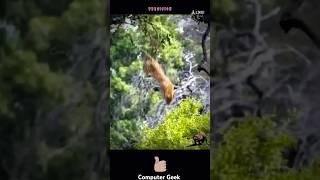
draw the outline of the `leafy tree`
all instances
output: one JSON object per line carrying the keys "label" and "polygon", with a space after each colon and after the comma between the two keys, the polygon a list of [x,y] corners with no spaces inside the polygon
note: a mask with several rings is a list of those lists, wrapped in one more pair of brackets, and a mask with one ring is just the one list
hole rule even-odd
{"label": "leafy tree", "polygon": [[[151,78],[145,78],[143,70],[143,63],[141,56],[143,52],[147,52],[157,59],[170,79],[176,86],[180,86],[185,69],[189,69],[190,64],[185,61],[184,56],[191,53],[196,56],[190,60],[193,64],[197,64],[202,55],[201,46],[201,36],[187,36],[178,25],[191,18],[187,16],[169,15],[133,15],[121,16],[117,15],[112,17],[113,24],[111,26],[111,43],[110,56],[112,64],[110,69],[111,73],[111,90],[110,94],[111,100],[111,118],[113,122],[111,124],[111,145],[113,149],[134,148],[134,142],[138,139],[142,139],[144,134],[138,132],[140,128],[130,128],[131,132],[124,132],[120,127],[125,124],[131,127],[140,127],[142,121],[149,125],[151,121],[156,123],[164,119],[156,116],[159,114],[165,116],[166,113],[176,107],[163,106],[163,99],[160,91],[156,89],[156,84]],[[197,23],[190,21],[187,23],[190,27]]]}
{"label": "leafy tree", "polygon": [[155,128],[151,128],[145,127],[142,132],[144,135],[142,141],[137,144],[137,149],[209,149],[209,143],[207,144],[205,143],[200,146],[187,147],[193,143],[192,137],[199,132],[203,132],[208,135],[208,142],[210,142],[209,133],[210,135],[210,113],[200,114],[201,109],[204,107],[194,99],[184,99],[179,106],[167,115],[163,121]]}
{"label": "leafy tree", "polygon": [[[0,167],[0,179],[100,179],[104,173],[98,166],[102,167],[98,156],[102,156],[101,151],[105,152],[105,146],[98,145],[103,137],[105,116],[105,110],[101,110],[101,105],[105,104],[103,96],[105,79],[102,58],[94,54],[103,54],[105,46],[101,29],[104,25],[104,9],[102,0],[85,1],[79,0],[38,1],[34,0],[26,1],[18,0],[5,2],[6,7],[0,19],[0,135],[3,140],[0,143],[0,151],[2,163]],[[106,160],[101,157],[101,162]]]}
{"label": "leafy tree", "polygon": [[125,149],[129,148],[135,144],[133,143],[136,143],[140,141],[141,137],[141,131],[143,126],[143,122],[137,122],[130,120],[119,120],[112,123],[115,123],[111,125],[110,133],[111,149]]}
{"label": "leafy tree", "polygon": [[291,137],[285,132],[278,128],[272,117],[257,118],[251,117],[253,118],[246,118],[236,124],[238,125],[229,128],[225,134],[223,141],[218,143],[212,155],[212,179],[228,180],[237,179],[243,179],[252,180],[256,179],[269,180],[286,180],[319,179],[320,175],[320,167],[318,162],[315,162],[311,167],[307,167],[301,171],[287,167],[287,159],[285,159],[284,154],[285,150],[296,145],[296,143],[293,137]]}

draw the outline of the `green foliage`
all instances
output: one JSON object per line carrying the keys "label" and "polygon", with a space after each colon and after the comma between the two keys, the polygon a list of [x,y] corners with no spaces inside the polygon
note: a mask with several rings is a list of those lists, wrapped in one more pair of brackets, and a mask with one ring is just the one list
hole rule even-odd
{"label": "green foliage", "polygon": [[[180,16],[177,18],[171,15],[154,15],[150,16],[142,15],[128,16],[126,20],[129,23],[117,24],[111,28],[112,35],[111,40],[110,57],[112,61],[111,66],[111,81],[110,85],[111,109],[111,118],[113,122],[111,125],[111,133],[113,136],[111,143],[112,148],[130,148],[136,140],[137,134],[135,128],[131,128],[131,135],[127,134],[120,128],[125,128],[117,123],[127,123],[134,127],[140,127],[140,121],[145,119],[145,116],[153,115],[157,111],[159,103],[163,100],[160,92],[145,89],[141,89],[139,82],[132,83],[134,78],[143,76],[143,62],[139,55],[144,51],[149,53],[159,61],[165,72],[174,83],[179,81],[177,74],[178,71],[183,68],[185,64],[183,60],[183,45],[186,40],[180,37],[183,35],[177,30],[179,28],[177,22],[181,20]],[[197,44],[191,44],[190,49],[195,48]],[[142,96],[144,99],[142,102]]]}
{"label": "green foliage", "polygon": [[50,45],[50,41],[55,35],[55,31],[57,27],[62,25],[59,21],[60,19],[56,17],[52,17],[42,16],[44,17],[39,17],[31,19],[30,24],[30,35],[32,38],[34,45],[37,50],[44,50],[48,49]]}
{"label": "green foliage", "polygon": [[208,142],[210,142],[209,136],[210,132],[210,112],[203,115],[198,113],[203,106],[195,100],[191,99],[187,99],[182,101],[180,105],[166,116],[163,121],[154,129],[145,127],[142,133],[144,135],[142,141],[137,144],[137,149],[209,149],[209,144],[204,144],[200,146],[186,147],[189,145],[193,144],[192,136],[201,131],[208,135]]}
{"label": "green foliage", "polygon": [[[70,58],[85,54],[85,52],[74,52],[74,47],[83,46],[88,42],[79,42],[84,39],[97,36],[96,31],[104,27],[104,0],[99,0],[85,1],[87,0],[28,1],[19,0],[13,1],[6,0],[5,4],[8,11],[3,12],[4,16],[0,17],[0,135],[4,140],[0,142],[0,152],[3,164],[0,168],[0,179],[19,179],[23,178],[32,179],[90,179],[92,171],[88,171],[91,167],[90,162],[97,153],[98,148],[87,148],[97,144],[98,135],[97,126],[101,114],[93,107],[98,107],[101,87],[97,84],[97,78],[79,78],[80,74],[85,74],[89,67],[79,70],[78,66],[87,61],[91,63],[94,57],[80,59]],[[68,72],[77,63],[78,77]],[[88,51],[93,48],[101,52],[98,43],[92,45],[96,47],[88,47]],[[99,176],[97,172],[93,172],[95,177]],[[95,83],[90,79],[96,79]]]}
{"label": "green foliage", "polygon": [[133,61],[132,63],[127,66],[121,66],[116,70],[111,72],[111,86],[112,88],[111,93],[111,97],[112,99],[116,99],[116,96],[118,93],[129,94],[129,92],[135,87],[131,87],[133,86],[127,82],[129,82],[131,81],[131,77],[135,75],[138,71],[141,71],[142,67],[142,61]]}
{"label": "green foliage", "polygon": [[230,27],[230,24],[231,25],[238,28],[244,27],[249,28],[245,26],[253,27],[252,26],[252,22],[249,22],[243,18],[248,18],[248,16],[253,17],[255,17],[256,3],[257,2],[261,9],[263,14],[266,14],[279,7],[283,7],[291,0],[267,0],[249,1],[227,0],[214,0],[213,2],[212,11],[215,12],[215,16],[213,18],[218,30],[221,28],[226,27]]}
{"label": "green foliage", "polygon": [[[5,95],[0,99],[2,103],[0,105],[0,113],[3,113],[12,116],[14,112],[12,105],[10,102],[15,98],[17,92],[22,91],[25,95],[32,96],[38,96],[39,99],[49,97],[52,101],[56,102],[60,102],[64,97],[68,95],[68,91],[69,90],[65,89],[66,83],[70,81],[62,75],[58,73],[52,72],[47,64],[43,63],[39,63],[36,55],[33,51],[23,50],[18,50],[12,54],[3,54],[4,58],[0,65],[0,82],[6,83],[6,86],[0,86],[0,94]],[[48,102],[48,104],[52,104],[52,102]]]}
{"label": "green foliage", "polygon": [[111,124],[110,135],[111,149],[124,149],[129,148],[133,145],[131,144],[138,142],[141,138],[141,132],[143,125],[143,123],[138,121],[130,120],[120,120],[113,122],[112,126]]}
{"label": "green foliage", "polygon": [[151,53],[151,55],[160,59],[166,64],[170,64],[169,62],[173,63],[174,65],[179,66],[183,65],[182,56],[182,48],[181,43],[177,39],[177,35],[180,33],[176,30],[177,26],[178,19],[174,19],[173,16],[163,15],[158,15],[156,16],[143,16],[139,17],[138,31],[143,33],[140,33],[140,37],[137,41],[142,49],[146,51]]}
{"label": "green foliage", "polygon": [[320,169],[319,165],[315,163],[311,168],[304,170],[300,172],[296,170],[287,167],[287,161],[282,154],[285,149],[295,145],[296,143],[294,139],[284,132],[278,129],[272,118],[264,117],[266,118],[246,118],[237,124],[237,126],[232,127],[225,133],[223,142],[218,143],[212,155],[213,158],[212,163],[212,175],[213,179],[227,180],[240,179],[253,180],[257,179],[266,180],[272,180],[319,179],[320,175]]}

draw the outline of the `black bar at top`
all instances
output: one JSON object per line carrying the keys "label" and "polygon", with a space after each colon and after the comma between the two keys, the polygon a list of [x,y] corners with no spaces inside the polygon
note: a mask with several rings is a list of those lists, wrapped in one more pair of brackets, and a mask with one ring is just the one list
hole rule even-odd
{"label": "black bar at top", "polygon": [[[209,14],[210,0],[110,0],[110,8],[111,14],[191,14],[193,10],[198,11],[203,11],[207,14]],[[155,8],[161,8],[161,10],[157,11],[150,10]],[[168,10],[171,6],[171,11],[166,10]]]}

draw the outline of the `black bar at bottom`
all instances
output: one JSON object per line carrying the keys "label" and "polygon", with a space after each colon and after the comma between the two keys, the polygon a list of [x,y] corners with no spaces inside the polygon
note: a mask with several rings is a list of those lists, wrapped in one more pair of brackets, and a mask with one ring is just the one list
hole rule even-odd
{"label": "black bar at bottom", "polygon": [[[184,180],[196,180],[194,179],[209,180],[210,178],[210,150],[196,150],[194,151],[188,150],[124,150],[110,150],[110,172],[111,180],[120,180],[124,179],[131,180],[137,180],[150,178],[152,175],[154,180],[159,179],[165,180],[169,179]],[[159,161],[166,160],[166,172],[155,172],[154,166],[156,162],[155,160],[155,156],[159,157]]]}

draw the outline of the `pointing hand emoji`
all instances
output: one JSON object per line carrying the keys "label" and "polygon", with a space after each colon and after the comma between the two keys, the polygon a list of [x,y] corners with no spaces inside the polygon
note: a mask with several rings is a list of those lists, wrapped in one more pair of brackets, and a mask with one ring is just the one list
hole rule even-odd
{"label": "pointing hand emoji", "polygon": [[155,158],[154,171],[157,172],[165,172],[166,170],[166,161],[162,160],[163,161],[159,161],[159,157],[157,156],[153,157]]}

